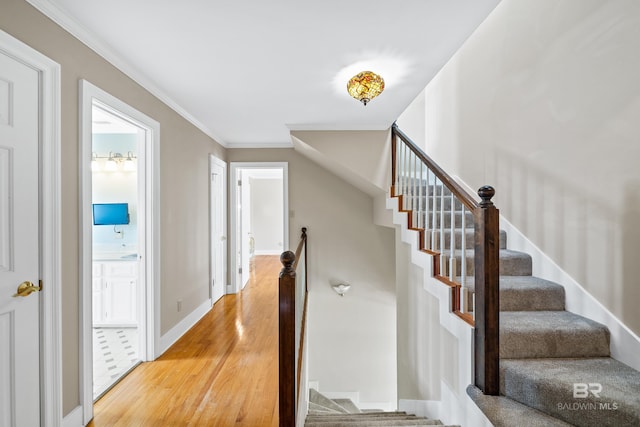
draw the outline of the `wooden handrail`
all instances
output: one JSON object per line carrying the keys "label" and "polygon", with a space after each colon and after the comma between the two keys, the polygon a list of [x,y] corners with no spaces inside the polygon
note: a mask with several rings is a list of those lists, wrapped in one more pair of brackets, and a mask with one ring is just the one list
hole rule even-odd
{"label": "wooden handrail", "polygon": [[459,200],[469,209],[473,211],[480,205],[467,191],[454,180],[436,163],[423,151],[403,132],[399,128],[395,122],[392,126],[392,160],[393,164],[392,169],[392,180],[395,178],[396,164],[395,154],[396,150],[396,142],[395,137],[400,137],[410,150],[415,153],[418,158],[425,164],[456,197]]}
{"label": "wooden handrail", "polygon": [[[491,200],[495,193],[493,187],[485,186],[477,190],[482,202],[478,202],[428,156],[405,134],[394,123],[392,127],[392,196],[398,197],[400,210],[408,214],[407,226],[417,231],[420,240],[419,249],[433,256],[433,273],[436,278],[451,288],[451,309],[455,314],[474,328],[474,382],[486,395],[499,395],[499,212]],[[422,220],[425,228],[420,227],[420,214],[429,209],[427,201],[423,202],[423,183],[428,187],[430,183],[423,180],[423,164],[451,193],[455,198],[473,213],[474,221],[474,261],[475,305],[473,309],[475,318],[468,312],[463,312],[461,308],[461,284],[454,282],[454,268],[449,267],[451,276],[446,277],[441,270],[440,262],[444,246],[441,242],[438,247],[432,242],[430,249],[425,242],[424,233],[429,223],[427,218]],[[398,153],[404,153],[405,147],[398,147],[398,137],[413,154],[409,156],[408,175],[405,170],[399,171],[400,166],[407,167],[405,160],[398,159]],[[452,199],[450,235],[454,233],[454,207]],[[454,237],[451,237],[450,258],[455,268],[455,258],[453,254]],[[461,265],[465,268],[465,254],[466,246],[462,245]],[[418,225],[414,224],[414,209],[417,209]],[[440,235],[444,234],[441,216]],[[463,225],[461,233],[463,237],[466,232]],[[466,214],[462,209],[462,222]],[[432,223],[435,228],[435,212]],[[422,162],[418,169],[417,160]],[[416,175],[420,169],[420,178]],[[440,197],[444,197],[443,191]]]}
{"label": "wooden handrail", "polygon": [[[307,261],[306,257],[307,249],[307,227],[302,229],[302,236],[295,253],[291,251],[284,251],[280,257],[283,267],[279,276],[279,427],[295,427],[297,410],[296,406],[300,391],[300,381],[302,366],[303,343],[306,324],[306,313],[308,288],[306,279],[307,273]],[[300,336],[296,336],[296,294],[297,266],[304,250],[305,283],[301,329]],[[296,365],[296,340],[299,340],[298,362]]]}

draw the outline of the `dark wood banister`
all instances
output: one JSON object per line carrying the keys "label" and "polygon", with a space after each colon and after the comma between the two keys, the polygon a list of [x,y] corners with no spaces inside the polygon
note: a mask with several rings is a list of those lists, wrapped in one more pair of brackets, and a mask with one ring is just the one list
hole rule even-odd
{"label": "dark wood banister", "polygon": [[[395,181],[397,174],[397,138],[399,137],[405,144],[466,207],[473,212],[475,232],[474,243],[475,321],[466,313],[459,313],[459,285],[454,285],[452,295],[452,310],[461,318],[474,326],[474,384],[488,395],[499,395],[499,211],[490,200],[496,192],[491,186],[483,186],[477,191],[482,201],[478,202],[425,153],[394,123],[392,127],[392,196],[398,196]],[[452,282],[440,275],[439,279],[451,286]],[[434,273],[439,277],[439,272],[434,258]],[[433,255],[440,256],[437,252],[427,251]]]}
{"label": "dark wood banister", "polygon": [[302,228],[302,236],[295,253],[291,251],[284,251],[280,257],[283,267],[279,276],[279,427],[292,427],[296,425],[296,405],[300,388],[301,356],[298,360],[298,364],[296,367],[296,356],[295,351],[296,339],[300,339],[299,355],[303,352],[303,340],[306,318],[307,295],[308,289],[306,282],[301,332],[301,336],[296,338],[296,272],[299,260],[303,250],[305,254],[305,278],[307,274],[306,244],[307,240],[306,228]]}
{"label": "dark wood banister", "polygon": [[[406,135],[398,127],[395,122],[392,127],[392,162],[393,166],[392,181],[395,177],[395,171],[396,141],[396,137],[400,137],[405,143],[416,155],[438,178],[467,208],[473,211],[480,205],[467,191],[454,180]],[[394,181],[391,185],[395,185]]]}

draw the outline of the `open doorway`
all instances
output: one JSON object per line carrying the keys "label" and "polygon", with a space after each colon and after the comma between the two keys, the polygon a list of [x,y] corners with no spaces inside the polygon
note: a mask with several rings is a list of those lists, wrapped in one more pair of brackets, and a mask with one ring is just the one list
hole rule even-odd
{"label": "open doorway", "polygon": [[82,80],[82,140],[81,144],[82,226],[81,250],[82,282],[82,340],[83,362],[81,367],[83,416],[86,423],[93,417],[93,401],[99,398],[140,362],[155,359],[158,339],[157,323],[159,276],[159,248],[156,239],[159,221],[157,150],[160,124],[87,82]]}
{"label": "open doorway", "polygon": [[139,325],[143,324],[145,307],[141,303],[144,299],[144,286],[146,282],[139,243],[144,239],[144,185],[140,182],[138,160],[144,153],[145,130],[113,113],[103,106],[94,102],[92,109],[92,159],[91,163],[92,179],[92,318],[93,340],[93,398],[98,399],[136,365],[140,363],[144,342]]}
{"label": "open doorway", "polygon": [[232,163],[230,176],[232,181],[231,202],[232,240],[231,244],[232,292],[240,292],[255,272],[255,256],[278,256],[288,248],[288,206],[287,163]]}

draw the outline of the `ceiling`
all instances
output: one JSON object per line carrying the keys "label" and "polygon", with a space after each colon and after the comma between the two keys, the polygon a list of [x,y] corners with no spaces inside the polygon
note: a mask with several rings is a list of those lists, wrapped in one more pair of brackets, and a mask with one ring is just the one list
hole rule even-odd
{"label": "ceiling", "polygon": [[[180,0],[28,0],[224,146],[291,146],[290,130],[379,130],[388,128],[492,10],[500,0]],[[368,69],[385,78],[386,90],[366,107],[348,96],[345,84],[351,76]]]}

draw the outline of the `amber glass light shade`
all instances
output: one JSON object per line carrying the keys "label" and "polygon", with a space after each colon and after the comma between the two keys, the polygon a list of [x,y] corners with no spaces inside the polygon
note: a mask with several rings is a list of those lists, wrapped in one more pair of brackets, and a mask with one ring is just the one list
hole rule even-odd
{"label": "amber glass light shade", "polygon": [[347,90],[352,97],[360,101],[365,105],[372,99],[379,95],[384,90],[385,84],[383,79],[378,75],[370,71],[364,71],[359,73],[350,79],[347,85]]}

